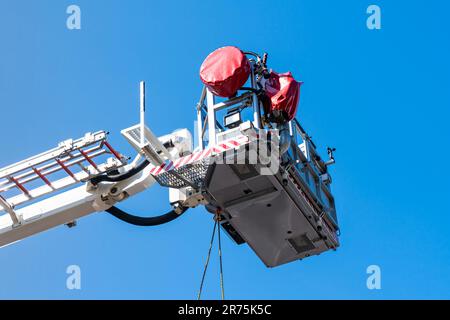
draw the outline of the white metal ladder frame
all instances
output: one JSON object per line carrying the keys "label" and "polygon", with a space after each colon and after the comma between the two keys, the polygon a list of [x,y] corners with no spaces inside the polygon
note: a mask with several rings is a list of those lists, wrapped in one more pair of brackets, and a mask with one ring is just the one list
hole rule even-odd
{"label": "white metal ladder frame", "polygon": [[[107,137],[107,132],[103,131],[99,131],[94,133],[88,133],[82,138],[75,140],[70,139],[60,143],[56,148],[50,150],[2,169],[0,169],[0,214],[3,210],[10,215],[14,226],[20,225],[21,221],[14,207],[28,203],[42,197],[89,179],[96,175],[101,174],[114,169],[117,169],[127,164],[127,159],[119,153],[106,141]],[[105,154],[111,154],[115,158],[109,158],[106,163],[98,164],[93,159]],[[51,182],[48,176],[58,172],[65,172],[68,176]],[[9,198],[1,194],[15,189],[20,193]],[[26,184],[37,181],[41,181],[42,185],[31,188],[27,188]],[[77,166],[81,169],[78,171],[71,168]],[[89,166],[83,166],[83,162],[87,162]]]}

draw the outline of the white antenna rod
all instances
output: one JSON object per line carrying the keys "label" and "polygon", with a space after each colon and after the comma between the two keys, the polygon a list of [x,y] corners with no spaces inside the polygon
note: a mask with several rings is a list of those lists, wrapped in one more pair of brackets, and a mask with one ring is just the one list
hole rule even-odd
{"label": "white antenna rod", "polygon": [[140,85],[140,142],[142,147],[144,146],[145,142],[145,82],[141,80]]}

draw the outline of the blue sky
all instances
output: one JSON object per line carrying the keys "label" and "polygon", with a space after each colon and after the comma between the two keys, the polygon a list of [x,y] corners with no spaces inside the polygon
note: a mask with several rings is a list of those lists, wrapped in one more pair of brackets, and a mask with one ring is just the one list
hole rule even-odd
{"label": "blue sky", "polygon": [[[0,0],[0,49],[1,167],[53,147],[60,141],[81,136],[86,132],[104,129],[111,132],[111,142],[126,154],[134,155],[118,132],[138,121],[138,81],[147,80],[148,124],[159,136],[183,127],[193,128],[195,104],[202,88],[197,72],[206,54],[223,45],[236,45],[243,49],[270,53],[269,66],[280,72],[290,71],[304,83],[298,118],[324,152],[327,145],[335,146],[337,163],[332,169],[333,187],[342,233],[340,250],[268,270],[247,246],[237,246],[228,239],[223,243],[226,293],[227,298],[284,299],[375,299],[450,298],[450,232],[448,172],[445,160],[449,158],[450,54],[448,15],[450,4],[443,1],[323,1],[263,1],[243,3],[239,1],[109,1]],[[211,217],[199,207],[168,226],[151,229],[134,228],[100,212],[82,220],[74,230],[60,227],[0,250],[0,298],[125,299],[190,299],[196,297],[212,225]],[[165,212],[169,207],[167,190],[156,187],[121,205],[124,209],[151,214]],[[213,258],[206,282],[205,298],[220,298],[217,259]],[[71,4],[80,5],[82,13],[82,30],[71,31],[66,28],[66,7]],[[382,29],[374,32],[366,28],[366,8],[371,4],[380,5],[382,12]],[[66,290],[66,266],[78,264],[82,272],[82,291]],[[366,268],[374,263],[382,269],[382,290],[371,291],[366,288]]]}

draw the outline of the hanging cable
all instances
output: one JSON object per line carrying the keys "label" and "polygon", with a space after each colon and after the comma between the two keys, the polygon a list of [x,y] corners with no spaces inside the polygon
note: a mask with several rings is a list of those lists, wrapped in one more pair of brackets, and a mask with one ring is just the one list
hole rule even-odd
{"label": "hanging cable", "polygon": [[222,249],[221,243],[220,222],[221,218],[220,217],[220,211],[218,210],[214,219],[214,225],[209,248],[203,272],[200,288],[198,295],[198,300],[200,300],[208,267],[209,265],[211,253],[215,237],[216,231],[217,229],[218,239],[218,252],[220,264],[220,280],[221,296],[222,300],[225,300],[224,285],[223,272]]}
{"label": "hanging cable", "polygon": [[218,230],[218,249],[220,265],[220,282],[221,294],[222,300],[225,300],[224,286],[223,273],[222,251],[221,240],[221,229],[219,223],[220,224],[221,217],[220,219],[220,213],[218,212],[216,217],[217,223],[218,226],[219,224]]}
{"label": "hanging cable", "polygon": [[200,300],[205,279],[206,274],[209,264],[212,248],[214,241],[216,230],[218,223],[219,222],[215,221],[213,230],[212,234],[209,248],[208,252],[207,257],[204,268],[202,278],[198,295],[198,300]]}

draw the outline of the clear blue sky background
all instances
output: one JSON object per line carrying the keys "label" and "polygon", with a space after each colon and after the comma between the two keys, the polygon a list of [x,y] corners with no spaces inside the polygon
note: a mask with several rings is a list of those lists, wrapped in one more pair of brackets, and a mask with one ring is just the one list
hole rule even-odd
{"label": "clear blue sky background", "polygon": [[[447,22],[450,4],[444,1],[312,1],[261,1],[244,3],[240,1],[119,1],[105,0],[47,1],[0,0],[0,123],[0,167],[48,149],[65,139],[78,137],[89,131],[104,129],[112,132],[111,141],[123,152],[134,154],[118,131],[138,122],[138,81],[144,79],[148,84],[148,123],[157,134],[165,134],[177,128],[193,128],[194,106],[202,89],[197,72],[207,53],[223,45],[235,45],[247,50],[270,53],[270,66],[280,72],[289,70],[304,83],[298,117],[324,152],[327,144],[337,147],[337,165],[332,168],[333,186],[342,233],[340,250],[268,270],[247,246],[237,246],[228,239],[224,241],[225,286],[227,298],[347,299],[450,298],[450,233],[448,172],[450,97],[450,29]],[[153,229],[140,229],[129,226],[101,212],[80,220],[77,229],[60,227],[0,250],[0,298],[110,298],[143,299],[196,298],[212,225],[211,217],[200,207],[170,225]],[[169,209],[167,190],[156,187],[120,205],[131,211],[161,213]],[[73,2],[82,8],[82,31],[69,31],[66,27],[66,7]],[[382,31],[371,31],[366,28],[366,8],[374,2],[382,8]],[[373,263],[382,268],[382,290],[372,292],[366,288],[366,268]],[[214,257],[206,283],[205,298],[219,298],[218,263]],[[82,291],[66,290],[66,266],[78,264],[82,271]]]}

